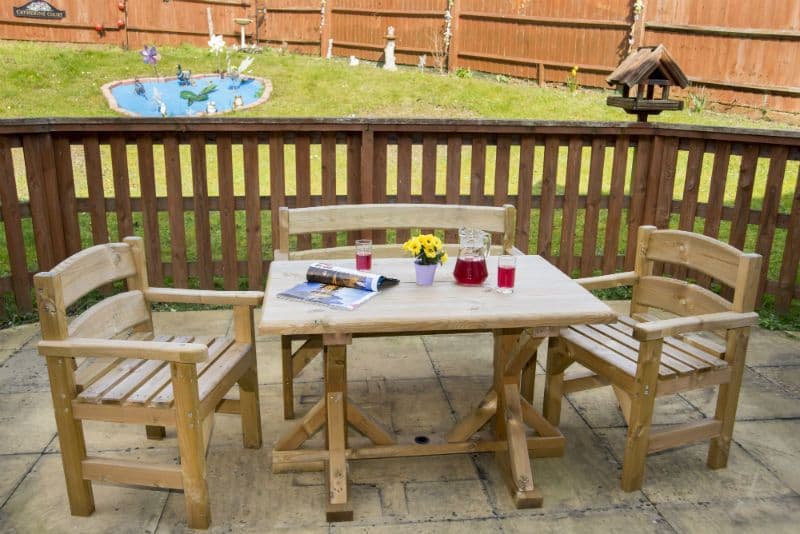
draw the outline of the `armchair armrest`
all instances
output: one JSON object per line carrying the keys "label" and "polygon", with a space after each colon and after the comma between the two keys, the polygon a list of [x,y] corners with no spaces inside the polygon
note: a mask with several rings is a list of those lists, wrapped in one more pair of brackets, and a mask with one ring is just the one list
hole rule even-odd
{"label": "armchair armrest", "polygon": [[273,252],[273,260],[287,260],[289,259],[287,251],[283,251],[279,249],[275,249]]}
{"label": "armchair armrest", "polygon": [[39,353],[44,356],[67,357],[80,357],[84,356],[134,358],[168,361],[178,363],[198,363],[206,360],[208,356],[208,348],[205,344],[195,343],[179,343],[152,341],[95,339],[91,338],[73,338],[62,340],[44,340],[38,343]]}
{"label": "armchair armrest", "polygon": [[606,275],[576,279],[575,281],[587,290],[603,289],[615,287],[633,285],[638,279],[636,272],[629,272],[615,273]]}
{"label": "armchair armrest", "polygon": [[224,291],[206,290],[159,288],[148,288],[144,291],[145,299],[149,302],[163,302],[211,305],[240,305],[257,306],[261,304],[264,294],[260,291]]}
{"label": "armchair armrest", "polygon": [[735,312],[720,312],[694,316],[680,317],[643,323],[635,325],[633,331],[634,338],[640,341],[645,341],[667,337],[682,333],[709,330],[721,330],[748,327],[758,323],[758,314],[754,312],[743,313]]}
{"label": "armchair armrest", "polygon": [[513,246],[509,252],[509,255],[516,256],[524,256],[527,254],[515,246]]}

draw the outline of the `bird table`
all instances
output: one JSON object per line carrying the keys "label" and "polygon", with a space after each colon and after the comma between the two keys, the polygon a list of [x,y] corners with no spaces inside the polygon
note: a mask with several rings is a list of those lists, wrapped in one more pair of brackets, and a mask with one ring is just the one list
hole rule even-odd
{"label": "bird table", "polygon": [[[540,507],[543,498],[533,479],[530,457],[562,456],[565,440],[557,428],[549,424],[532,405],[536,350],[543,340],[569,325],[612,322],[616,317],[611,309],[540,256],[518,256],[516,282],[513,294],[495,293],[496,258],[488,258],[489,278],[481,288],[455,285],[450,265],[439,268],[433,286],[416,286],[412,259],[374,259],[372,272],[400,279],[400,284],[387,289],[352,312],[278,298],[277,294],[303,281],[310,261],[273,261],[270,267],[259,328],[261,334],[322,336],[325,395],[302,419],[276,442],[273,452],[273,471],[325,467],[328,490],[327,521],[352,520],[353,510],[349,495],[347,461],[358,459],[484,452],[494,452],[517,507]],[[347,398],[347,347],[354,337],[456,333],[464,332],[491,332],[493,336],[493,384],[472,413],[457,423],[440,441],[421,444],[399,439]],[[327,433],[324,449],[301,448],[302,443],[325,426]],[[364,447],[348,447],[347,426],[351,425],[372,442]],[[331,263],[352,268],[353,261],[336,260]],[[489,421],[490,432],[478,432]]]}

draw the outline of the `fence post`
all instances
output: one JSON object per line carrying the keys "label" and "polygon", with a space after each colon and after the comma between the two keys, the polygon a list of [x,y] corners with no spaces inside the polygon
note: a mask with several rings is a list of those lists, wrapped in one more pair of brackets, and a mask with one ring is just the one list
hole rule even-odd
{"label": "fence post", "polygon": [[639,47],[644,46],[645,34],[645,26],[646,8],[647,2],[636,2],[632,2],[633,22],[631,26],[630,39],[631,39],[628,51],[628,55]]}
{"label": "fence post", "polygon": [[320,0],[321,19],[320,36],[320,56],[324,58],[327,54],[327,44],[332,34],[332,28],[333,14],[332,12],[334,0]]}
{"label": "fence post", "polygon": [[[460,50],[459,36],[460,8],[460,0],[448,0],[445,12],[449,11],[450,15],[449,31],[450,31],[447,63],[449,72],[455,71],[458,67],[458,57]],[[445,32],[447,32],[447,20],[445,26]]]}
{"label": "fence post", "polygon": [[[360,185],[361,189],[360,194],[359,203],[366,204],[373,202],[374,174],[374,133],[369,124],[365,125],[362,131],[360,158],[360,168],[361,172],[360,181]],[[372,230],[362,230],[361,235],[361,239],[372,239]]]}

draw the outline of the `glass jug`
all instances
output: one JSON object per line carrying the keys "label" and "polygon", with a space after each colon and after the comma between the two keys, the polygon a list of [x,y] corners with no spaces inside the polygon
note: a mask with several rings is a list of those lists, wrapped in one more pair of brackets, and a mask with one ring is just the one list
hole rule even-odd
{"label": "glass jug", "polygon": [[488,276],[486,261],[490,251],[491,239],[490,234],[479,229],[473,228],[460,228],[459,233],[459,251],[453,275],[459,285],[474,286],[481,285]]}

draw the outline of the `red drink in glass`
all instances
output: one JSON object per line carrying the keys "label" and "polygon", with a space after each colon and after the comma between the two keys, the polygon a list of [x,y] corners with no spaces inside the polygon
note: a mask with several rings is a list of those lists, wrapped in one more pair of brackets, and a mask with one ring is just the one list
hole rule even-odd
{"label": "red drink in glass", "polygon": [[515,267],[498,267],[498,288],[513,288],[515,279]]}
{"label": "red drink in glass", "polygon": [[508,294],[513,293],[515,278],[516,258],[511,255],[502,255],[498,257],[497,264],[498,264],[497,279],[497,292],[504,294]]}
{"label": "red drink in glass", "polygon": [[488,272],[485,259],[482,257],[468,257],[464,258],[458,258],[454,270],[454,277],[457,283],[462,285],[475,286],[482,284],[488,276]]}
{"label": "red drink in glass", "polygon": [[372,260],[372,254],[362,254],[358,253],[360,254],[356,254],[356,269],[358,270],[367,271],[371,270]]}

